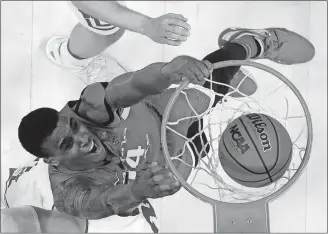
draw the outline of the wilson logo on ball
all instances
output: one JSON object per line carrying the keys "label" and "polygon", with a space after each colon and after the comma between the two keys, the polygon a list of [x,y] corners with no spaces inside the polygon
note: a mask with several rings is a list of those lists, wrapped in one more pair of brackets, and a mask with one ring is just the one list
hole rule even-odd
{"label": "wilson logo on ball", "polygon": [[260,116],[257,114],[250,114],[246,115],[246,117],[251,120],[253,125],[256,129],[257,133],[259,133],[259,137],[262,143],[264,153],[265,152],[271,149],[271,145],[269,140],[268,137],[267,133],[264,131],[266,126],[267,126],[266,123],[264,123]]}
{"label": "wilson logo on ball", "polygon": [[237,124],[236,124],[230,128],[230,131],[231,137],[236,144],[238,148],[241,152],[243,154],[250,148],[248,144],[246,142],[244,138],[241,134],[239,128],[238,129]]}

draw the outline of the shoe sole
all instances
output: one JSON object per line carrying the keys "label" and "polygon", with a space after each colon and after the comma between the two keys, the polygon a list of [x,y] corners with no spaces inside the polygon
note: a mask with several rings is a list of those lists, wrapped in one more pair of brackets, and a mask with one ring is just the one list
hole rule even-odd
{"label": "shoe sole", "polygon": [[57,61],[54,57],[55,56],[52,56],[51,50],[48,48],[50,48],[50,44],[55,43],[55,41],[60,40],[65,40],[65,37],[59,36],[55,36],[51,37],[48,41],[46,45],[45,51],[47,56],[49,60],[58,66],[63,68],[70,69],[71,69],[70,67],[66,66],[65,66]]}

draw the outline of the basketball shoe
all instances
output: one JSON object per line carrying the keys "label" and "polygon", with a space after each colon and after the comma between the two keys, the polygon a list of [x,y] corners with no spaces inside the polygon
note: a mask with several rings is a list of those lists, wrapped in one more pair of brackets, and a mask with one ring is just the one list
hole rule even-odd
{"label": "basketball shoe", "polygon": [[235,28],[228,28],[222,32],[218,40],[220,48],[229,42],[235,42],[240,44],[246,48],[248,54],[250,54],[251,46],[244,42],[242,38],[245,35],[249,35],[253,37],[258,44],[260,50],[256,56],[252,58],[248,57],[247,59],[268,59],[277,63],[288,65],[295,64],[304,63],[310,61],[314,57],[315,53],[315,49],[311,42],[302,36],[292,31],[290,31],[284,28],[275,28],[257,29]]}
{"label": "basketball shoe", "polygon": [[107,55],[99,55],[92,58],[79,60],[73,57],[69,52],[67,48],[68,38],[60,36],[55,36],[50,39],[47,43],[46,48],[46,52],[47,56],[51,61],[57,65],[70,70],[79,78],[86,84],[90,84],[96,82],[107,82],[118,76],[127,72],[127,69],[125,68],[114,59]]}

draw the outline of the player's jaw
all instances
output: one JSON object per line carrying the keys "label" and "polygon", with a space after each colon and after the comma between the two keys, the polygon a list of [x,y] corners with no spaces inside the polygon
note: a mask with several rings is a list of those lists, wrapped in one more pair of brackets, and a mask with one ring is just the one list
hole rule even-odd
{"label": "player's jaw", "polygon": [[44,142],[43,147],[52,153],[48,161],[54,165],[61,165],[67,169],[76,170],[82,170],[94,168],[98,166],[103,165],[106,155],[106,151],[99,138],[88,129],[83,123],[78,120],[71,117],[67,117],[61,116],[58,124],[56,128],[53,132],[51,136]]}
{"label": "player's jaw", "polygon": [[87,161],[94,162],[99,162],[104,160],[106,155],[106,153],[105,149],[100,140],[96,135],[91,132],[81,123],[80,124],[79,131],[74,138],[75,138],[75,143],[77,148],[77,152],[80,157]]}
{"label": "player's jaw", "polygon": [[105,159],[106,152],[100,140],[94,134],[90,133],[89,133],[87,137],[88,139],[86,143],[82,143],[79,150],[81,154],[88,158],[90,157],[90,161],[101,161]]}

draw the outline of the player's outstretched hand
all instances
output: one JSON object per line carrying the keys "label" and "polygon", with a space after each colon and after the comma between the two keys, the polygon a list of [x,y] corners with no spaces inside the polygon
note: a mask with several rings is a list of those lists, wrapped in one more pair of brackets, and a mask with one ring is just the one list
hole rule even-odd
{"label": "player's outstretched hand", "polygon": [[170,171],[166,165],[159,165],[155,162],[149,162],[147,161],[138,165],[137,169],[136,178],[133,185],[132,189],[133,195],[137,198],[141,200],[148,198],[159,198],[174,194],[182,187],[179,182]]}
{"label": "player's outstretched hand", "polygon": [[145,26],[144,30],[144,34],[154,41],[161,44],[165,44],[169,45],[178,46],[182,44],[182,42],[186,41],[190,33],[191,26],[187,23],[187,19],[181,15],[177,14],[170,13],[159,17],[151,19]]}
{"label": "player's outstretched hand", "polygon": [[162,75],[172,81],[172,83],[179,83],[185,79],[189,79],[191,83],[197,84],[199,85],[203,85],[205,81],[205,78],[209,78],[209,77],[212,72],[213,68],[212,64],[208,61],[201,61],[189,56],[178,56],[164,66],[161,71]]}

